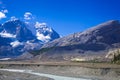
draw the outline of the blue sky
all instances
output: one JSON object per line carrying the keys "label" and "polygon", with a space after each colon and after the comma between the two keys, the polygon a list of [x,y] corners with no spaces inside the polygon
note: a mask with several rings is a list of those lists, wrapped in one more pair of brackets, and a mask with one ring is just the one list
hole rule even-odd
{"label": "blue sky", "polygon": [[[0,6],[1,12],[5,14],[6,15],[2,15],[2,16],[0,19],[1,23],[4,21],[9,19],[13,16],[14,16],[21,19],[22,18],[24,17],[25,12],[30,12],[38,21],[47,23],[48,25],[49,26],[55,29],[59,34],[63,35],[67,35],[75,32],[79,32],[103,22],[110,20],[119,20],[120,18],[120,0],[0,0]],[[8,11],[5,11],[6,10]]]}

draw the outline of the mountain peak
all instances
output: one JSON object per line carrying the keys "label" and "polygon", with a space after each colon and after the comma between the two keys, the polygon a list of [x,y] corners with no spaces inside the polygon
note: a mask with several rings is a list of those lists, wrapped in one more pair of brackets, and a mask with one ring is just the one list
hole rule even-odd
{"label": "mountain peak", "polygon": [[19,19],[11,19],[2,24],[4,25],[6,23],[19,23],[23,22]]}
{"label": "mountain peak", "polygon": [[36,28],[47,28],[47,24],[46,23],[42,23],[36,22],[35,25]]}
{"label": "mountain peak", "polygon": [[118,20],[110,20],[106,22],[110,23],[119,23],[120,21]]}
{"label": "mountain peak", "polygon": [[110,25],[110,26],[118,24],[120,24],[120,21],[118,20],[110,20],[108,21],[100,24],[97,26],[102,26],[102,27],[106,26],[106,27]]}
{"label": "mountain peak", "polygon": [[58,38],[60,37],[60,35],[50,27],[48,27],[46,23],[42,23],[36,22],[35,26],[36,30],[36,33],[37,39],[43,41],[45,43]]}

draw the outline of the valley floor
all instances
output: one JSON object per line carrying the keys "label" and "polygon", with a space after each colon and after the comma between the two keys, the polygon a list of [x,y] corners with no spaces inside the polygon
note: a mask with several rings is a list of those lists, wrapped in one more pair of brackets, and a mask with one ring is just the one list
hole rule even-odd
{"label": "valley floor", "polygon": [[13,65],[18,66],[16,65],[21,66],[76,66],[90,68],[120,68],[120,64],[105,63],[99,63],[85,62],[72,62],[68,61],[58,62],[45,62],[35,61],[37,62],[33,61],[0,61],[0,67],[4,66],[2,65],[9,66],[15,66]]}
{"label": "valley floor", "polygon": [[[0,68],[3,69],[1,68],[8,69],[19,69],[34,70],[35,72],[49,74],[64,76],[73,77],[80,78],[78,77],[90,78],[94,80],[119,80],[120,78],[120,65],[107,63],[87,63],[71,62],[31,62],[25,61],[21,62],[17,61],[19,62],[13,61],[9,62],[5,61],[7,62],[0,62]],[[33,80],[38,80],[36,79],[34,79],[30,78]],[[45,80],[43,79],[38,79],[40,80]],[[22,79],[25,80],[29,80],[27,79]],[[26,74],[25,78],[27,76]],[[6,80],[8,79],[3,79]],[[34,76],[33,78],[35,78]]]}

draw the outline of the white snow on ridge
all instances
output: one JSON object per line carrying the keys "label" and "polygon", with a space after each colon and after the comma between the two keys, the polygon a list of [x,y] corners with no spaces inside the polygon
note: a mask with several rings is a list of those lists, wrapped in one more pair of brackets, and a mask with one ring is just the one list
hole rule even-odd
{"label": "white snow on ridge", "polygon": [[16,38],[16,35],[11,34],[6,32],[1,32],[0,34],[2,37],[11,38]]}
{"label": "white snow on ridge", "polygon": [[42,23],[36,22],[35,25],[36,28],[41,28],[46,27],[47,24],[46,23]]}
{"label": "white snow on ridge", "polygon": [[51,38],[49,35],[45,36],[42,34],[40,34],[37,30],[37,34],[36,35],[38,40],[40,40],[44,42],[48,42]]}
{"label": "white snow on ridge", "polygon": [[10,19],[10,21],[13,21],[20,20],[14,16],[13,15]]}
{"label": "white snow on ridge", "polygon": [[46,23],[42,23],[36,22],[35,24],[35,28],[38,29],[42,29],[43,31],[47,31],[52,32],[52,28],[47,27],[47,24]]}
{"label": "white snow on ridge", "polygon": [[[46,23],[40,23],[40,22],[37,22],[35,23],[35,28],[36,28],[36,35],[38,40],[44,41],[43,42],[47,42],[51,40],[51,36],[49,35],[54,32],[53,31],[52,28],[49,28],[49,27],[48,28]],[[49,33],[46,35],[46,33]],[[44,34],[45,34],[45,35]]]}
{"label": "white snow on ridge", "polygon": [[11,47],[16,47],[20,45],[21,45],[23,44],[18,41],[13,41],[15,42],[12,42],[9,44],[13,46]]}

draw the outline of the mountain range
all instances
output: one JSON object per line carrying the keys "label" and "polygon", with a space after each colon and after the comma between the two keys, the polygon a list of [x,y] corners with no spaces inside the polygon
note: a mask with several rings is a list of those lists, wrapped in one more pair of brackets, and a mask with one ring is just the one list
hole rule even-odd
{"label": "mountain range", "polygon": [[82,32],[74,33],[67,36],[61,37],[60,36],[56,31],[46,25],[46,23],[40,23],[38,22],[32,23],[19,20],[10,20],[0,25],[0,58],[7,58],[26,59],[38,60],[45,61],[54,61],[73,60],[77,59],[82,60],[88,60],[86,61],[93,60],[98,60],[102,61],[107,60],[106,55],[108,56],[109,52],[114,50],[120,48],[120,35],[119,37],[120,31],[120,21],[116,20],[111,20],[100,24],[96,26],[90,28]]}
{"label": "mountain range", "polygon": [[40,49],[41,46],[46,43],[55,39],[59,38],[60,36],[56,31],[49,27],[44,23],[41,23],[37,22],[33,23],[22,21],[18,19],[14,19],[16,20],[11,20],[7,21],[4,23],[0,25],[0,58],[9,57],[16,57],[22,54],[24,54],[31,50],[36,50]]}

